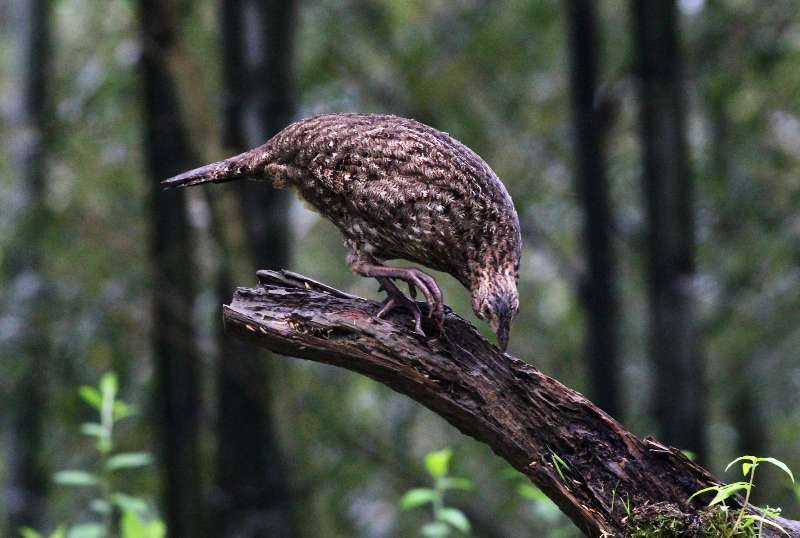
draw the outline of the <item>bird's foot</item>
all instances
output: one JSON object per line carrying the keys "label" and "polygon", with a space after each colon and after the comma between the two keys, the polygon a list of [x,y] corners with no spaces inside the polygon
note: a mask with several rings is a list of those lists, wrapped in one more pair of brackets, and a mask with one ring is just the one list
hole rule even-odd
{"label": "bird's foot", "polygon": [[416,302],[404,295],[394,283],[394,279],[404,280],[409,286],[409,292],[415,295],[418,289],[425,298],[428,310],[428,317],[434,322],[437,329],[441,334],[444,323],[444,311],[442,293],[433,277],[416,268],[394,267],[389,267],[377,264],[361,262],[353,266],[355,272],[363,275],[377,278],[381,284],[381,288],[390,295],[380,311],[384,314],[396,307],[405,307],[413,313],[415,318],[415,332],[422,333],[421,324],[418,316],[421,317],[419,307]]}
{"label": "bird's foot", "polygon": [[[380,318],[395,308],[406,308],[414,317],[415,328],[414,332],[425,337],[421,322],[422,314],[417,302],[405,295],[389,277],[379,277],[378,279],[381,284],[379,291],[387,291],[387,297],[377,315]],[[437,312],[436,307],[432,307],[430,302],[428,302],[428,317],[434,321],[438,334],[443,334],[443,307],[438,303],[441,312]],[[415,292],[415,285],[409,281],[409,288]]]}
{"label": "bird's foot", "polygon": [[408,297],[387,277],[378,278],[381,284],[379,291],[386,291],[387,297],[382,304],[380,309],[376,315],[378,318],[382,318],[391,311],[397,308],[403,308],[409,311],[414,318],[415,327],[414,332],[422,336],[426,336],[421,326],[421,312],[416,302]]}
{"label": "bird's foot", "polygon": [[444,305],[442,293],[434,278],[420,270],[415,268],[410,268],[406,274],[398,278],[405,279],[408,284],[410,292],[415,296],[417,287],[421,291],[426,300],[428,311],[428,316],[435,324],[439,333],[443,333],[444,319]]}

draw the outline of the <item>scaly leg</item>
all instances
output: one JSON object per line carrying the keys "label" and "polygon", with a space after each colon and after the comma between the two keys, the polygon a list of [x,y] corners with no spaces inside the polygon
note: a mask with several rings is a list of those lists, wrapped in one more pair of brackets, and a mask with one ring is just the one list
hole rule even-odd
{"label": "scaly leg", "polygon": [[[376,263],[372,263],[359,259],[350,265],[354,272],[363,276],[378,278],[384,288],[390,296],[389,300],[382,309],[382,314],[391,309],[395,304],[407,306],[406,302],[414,303],[403,294],[389,279],[399,279],[420,290],[426,299],[430,318],[434,319],[441,328],[443,321],[443,301],[441,291],[433,278],[420,270],[415,268],[388,267]],[[391,286],[384,285],[386,281],[391,282]],[[400,295],[404,299],[399,299]]]}

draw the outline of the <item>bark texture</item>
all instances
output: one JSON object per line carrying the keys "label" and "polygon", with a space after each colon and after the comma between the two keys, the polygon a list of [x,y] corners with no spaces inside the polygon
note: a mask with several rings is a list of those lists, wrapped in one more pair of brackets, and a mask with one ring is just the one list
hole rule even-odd
{"label": "bark texture", "polygon": [[143,96],[144,146],[148,174],[153,189],[150,200],[154,226],[151,232],[154,290],[153,318],[154,358],[156,369],[156,409],[159,431],[161,463],[164,471],[163,490],[164,511],[171,537],[201,537],[206,535],[204,522],[203,497],[199,457],[199,421],[201,409],[198,382],[198,365],[202,362],[195,349],[192,325],[193,285],[191,240],[185,205],[185,192],[160,190],[159,181],[195,164],[181,117],[174,77],[169,68],[168,59],[175,46],[176,25],[171,3],[160,0],[139,0],[142,47],[141,68]]}
{"label": "bark texture", "polygon": [[[355,297],[290,272],[259,271],[260,288],[238,288],[230,305],[223,308],[225,330],[275,352],[343,367],[368,376],[428,407],[466,434],[486,444],[543,490],[587,536],[624,536],[626,512],[620,499],[627,499],[634,508],[666,501],[691,514],[703,508],[703,500],[686,503],[692,492],[719,481],[706,470],[690,461],[679,452],[652,439],[639,439],[581,395],[546,376],[527,363],[503,353],[480,336],[473,326],[447,309],[443,337],[429,339],[413,334],[410,316],[395,313],[388,319],[377,319],[378,303]],[[792,536],[800,536],[800,524],[784,520],[780,521]],[[559,473],[555,462],[560,458],[565,464]]]}
{"label": "bark texture", "polygon": [[695,323],[693,282],[694,274],[694,222],[692,206],[692,187],[685,132],[682,68],[678,34],[678,10],[674,0],[636,0],[632,2],[634,31],[636,39],[637,71],[641,101],[641,136],[644,153],[643,185],[648,231],[648,281],[650,309],[650,353],[655,369],[654,411],[664,439],[675,446],[695,451],[701,459],[706,453],[704,383],[704,372]]}
{"label": "bark texture", "polygon": [[573,123],[573,133],[576,155],[575,181],[584,211],[583,240],[587,269],[580,283],[580,294],[586,313],[587,336],[585,344],[585,352],[592,382],[591,395],[598,406],[614,416],[620,412],[620,401],[617,359],[618,347],[618,317],[612,232],[613,227],[604,154],[604,133],[607,127],[599,104],[597,83],[599,46],[594,0],[569,0],[567,4],[571,63],[571,92]]}

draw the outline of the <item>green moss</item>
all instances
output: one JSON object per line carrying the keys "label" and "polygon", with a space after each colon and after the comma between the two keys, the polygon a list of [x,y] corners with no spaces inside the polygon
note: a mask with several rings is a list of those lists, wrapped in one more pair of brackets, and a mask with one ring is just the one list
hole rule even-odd
{"label": "green moss", "polygon": [[[721,509],[717,507],[690,514],[683,513],[676,505],[667,503],[657,503],[636,508],[628,518],[625,538],[717,538],[728,535],[737,515]],[[757,531],[752,528],[739,530],[734,536],[738,538],[753,538],[757,537]]]}
{"label": "green moss", "polygon": [[683,521],[666,515],[662,515],[647,521],[636,521],[626,534],[626,538],[666,538],[671,537],[684,536],[685,525]]}

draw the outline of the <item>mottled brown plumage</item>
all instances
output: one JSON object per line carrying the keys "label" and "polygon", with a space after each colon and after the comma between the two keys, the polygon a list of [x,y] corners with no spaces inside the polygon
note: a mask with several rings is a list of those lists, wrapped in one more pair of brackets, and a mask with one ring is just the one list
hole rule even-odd
{"label": "mottled brown plumage", "polygon": [[473,309],[480,318],[488,321],[497,334],[501,347],[505,349],[510,325],[518,309],[517,285],[521,242],[517,215],[508,192],[492,170],[477,154],[447,134],[413,120],[388,115],[326,114],[295,122],[261,146],[234,157],[193,170],[162,182],[167,187],[229,181],[245,177],[270,180],[277,187],[294,187],[302,198],[337,226],[345,236],[349,264],[355,273],[377,278],[390,296],[380,314],[399,306],[407,307],[415,314],[416,328],[420,332],[419,308],[399,291],[391,279],[402,279],[422,292],[428,303],[430,316],[442,316],[442,296],[433,278],[419,270],[384,266],[385,260],[406,259],[452,275],[471,291]]}

